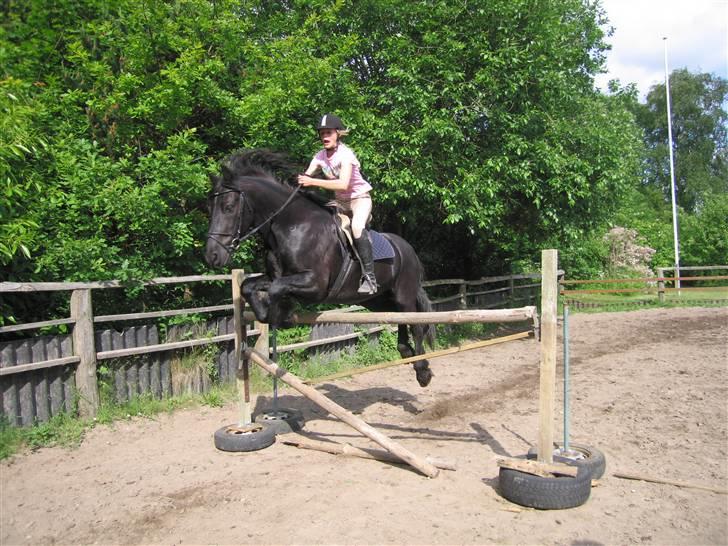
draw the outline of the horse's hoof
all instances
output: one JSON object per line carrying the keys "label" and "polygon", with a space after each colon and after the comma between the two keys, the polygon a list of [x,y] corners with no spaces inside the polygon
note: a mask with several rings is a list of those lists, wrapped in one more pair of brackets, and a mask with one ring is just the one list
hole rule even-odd
{"label": "horse's hoof", "polygon": [[415,364],[416,377],[418,382],[421,387],[427,387],[429,384],[433,376],[433,374],[429,367],[427,363],[423,366],[419,367]]}

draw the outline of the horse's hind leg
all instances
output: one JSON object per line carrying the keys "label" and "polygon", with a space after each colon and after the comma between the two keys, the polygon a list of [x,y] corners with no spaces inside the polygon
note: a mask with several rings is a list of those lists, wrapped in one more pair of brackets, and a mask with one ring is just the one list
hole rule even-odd
{"label": "horse's hind leg", "polygon": [[[402,358],[407,358],[425,353],[424,342],[426,327],[419,325],[414,325],[409,327],[411,329],[415,344],[415,348],[410,344],[408,327],[407,325],[400,324],[398,327],[398,350]],[[421,387],[425,387],[429,384],[433,376],[429,366],[429,361],[425,359],[416,361],[413,365],[416,373],[417,380]]]}
{"label": "horse's hind leg", "polygon": [[[425,354],[425,346],[424,342],[428,327],[418,324],[413,325],[408,328],[406,324],[400,324],[397,329],[397,349],[402,358],[408,358],[418,355]],[[416,361],[413,365],[417,376],[417,381],[421,387],[426,387],[432,380],[432,370],[430,370],[430,362],[426,359]],[[414,302],[410,303],[397,302],[397,311],[407,312],[420,311]],[[414,350],[410,343],[409,334],[410,330],[414,339],[415,345]]]}

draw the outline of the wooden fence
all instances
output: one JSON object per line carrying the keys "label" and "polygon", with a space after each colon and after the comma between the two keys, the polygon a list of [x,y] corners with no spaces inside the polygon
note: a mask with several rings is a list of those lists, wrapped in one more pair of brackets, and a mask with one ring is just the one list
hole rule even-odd
{"label": "wooden fence", "polygon": [[[72,291],[70,318],[0,327],[0,335],[66,324],[73,325],[72,335],[36,336],[24,339],[0,342],[0,416],[13,426],[24,426],[46,421],[58,413],[78,411],[83,416],[94,416],[99,406],[99,387],[108,389],[115,400],[123,402],[144,394],[160,398],[187,392],[207,392],[212,381],[231,382],[235,380],[234,329],[231,304],[153,312],[93,316],[92,291],[124,287],[119,281],[81,283],[0,283],[0,293],[25,293],[39,291]],[[458,309],[491,309],[536,303],[540,289],[539,273],[484,278],[476,280],[452,279],[425,282],[435,310],[442,311]],[[277,347],[278,352],[305,350],[316,353],[351,349],[362,336],[375,336],[387,327],[379,325],[356,331],[351,324],[314,325],[309,340]],[[154,320],[165,317],[203,313],[224,314],[194,325],[170,327],[162,336],[156,323],[136,325],[119,329],[96,329],[95,325],[113,322]],[[152,279],[145,286],[196,282],[230,281],[230,274]],[[261,324],[247,330],[248,337],[261,334]],[[193,350],[206,351],[205,357],[186,354]]]}
{"label": "wooden fence", "polygon": [[[607,302],[587,302],[573,298],[591,295],[610,295],[643,294],[654,298],[650,300],[627,300],[616,302],[611,302],[612,305],[645,305],[665,302],[667,293],[696,293],[708,291],[726,291],[726,299],[721,298],[720,302],[728,300],[728,286],[717,286],[711,285],[705,286],[695,286],[695,284],[728,280],[728,275],[698,275],[692,274],[685,276],[665,276],[665,271],[674,271],[674,268],[657,268],[658,277],[608,279],[567,280],[563,278],[559,280],[560,288],[560,294],[565,297],[565,303],[577,307],[599,307],[611,304]],[[684,272],[715,271],[728,270],[728,266],[719,265],[715,266],[692,266],[680,267],[680,273]],[[595,284],[610,285],[621,285],[621,288],[589,288]],[[693,284],[692,286],[678,286],[678,282]],[[576,288],[565,288],[568,286],[576,286]]]}

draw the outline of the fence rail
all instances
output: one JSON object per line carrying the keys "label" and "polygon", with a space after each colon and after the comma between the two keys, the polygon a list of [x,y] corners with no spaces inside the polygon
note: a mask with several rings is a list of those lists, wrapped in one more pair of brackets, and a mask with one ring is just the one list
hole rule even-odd
{"label": "fence rail", "polygon": [[[222,382],[234,381],[237,363],[234,353],[234,327],[231,314],[232,304],[136,313],[93,315],[91,296],[93,291],[121,288],[127,285],[118,281],[72,283],[0,283],[0,292],[21,294],[43,291],[70,291],[72,295],[72,312],[70,317],[46,321],[0,327],[0,334],[15,333],[62,325],[72,325],[72,335],[36,336],[20,340],[0,342],[0,411],[11,425],[24,426],[48,420],[57,413],[74,411],[76,404],[81,415],[94,416],[99,404],[99,376],[110,386],[115,399],[122,402],[146,393],[156,397],[165,397],[189,390],[203,393],[210,387],[210,374]],[[541,277],[538,273],[483,278],[474,280],[444,279],[424,282],[429,291],[438,292],[449,289],[449,294],[430,298],[436,311],[514,307],[520,302],[535,304],[540,284],[523,282]],[[353,347],[361,337],[376,336],[390,326],[373,325],[357,330],[351,325],[316,324],[312,329],[311,339],[277,347],[279,353],[296,350],[335,351]],[[95,325],[112,322],[145,321],[180,315],[226,313],[192,327],[174,326],[169,328],[163,341],[156,323],[130,326],[120,330],[110,329],[96,330]],[[150,286],[204,282],[231,282],[233,276],[226,274],[152,279],[140,284]],[[214,346],[214,370],[184,363],[184,351]],[[256,324],[246,332],[249,337],[267,330]],[[351,307],[346,311],[356,311],[362,307]],[[497,286],[488,290],[486,285]]]}
{"label": "fence rail", "polygon": [[[670,276],[665,276],[663,272],[676,270],[674,268],[658,268],[658,276],[654,277],[614,279],[559,280],[561,296],[597,294],[616,294],[639,293],[649,295],[657,294],[659,303],[664,303],[666,293],[689,291],[695,292],[708,290],[721,292],[728,291],[728,286],[680,287],[667,287],[666,283],[681,281],[692,282],[721,281],[728,279],[728,275]],[[566,289],[567,284],[581,286],[592,284],[618,284],[634,284],[639,286],[624,288],[588,288]],[[717,266],[692,266],[680,267],[680,271],[706,271],[727,270],[728,266],[719,265]],[[593,301],[585,303],[591,305]],[[644,304],[635,302],[636,305]],[[574,302],[580,304],[585,302]]]}

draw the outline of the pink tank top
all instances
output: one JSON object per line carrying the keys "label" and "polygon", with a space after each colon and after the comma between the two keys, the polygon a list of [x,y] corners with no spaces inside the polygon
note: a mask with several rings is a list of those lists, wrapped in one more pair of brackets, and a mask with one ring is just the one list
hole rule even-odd
{"label": "pink tank top", "polygon": [[324,148],[315,155],[313,162],[323,171],[324,175],[327,179],[339,179],[342,162],[346,161],[352,163],[352,172],[348,187],[346,190],[334,192],[337,199],[350,199],[362,196],[370,191],[372,187],[363,177],[360,170],[360,164],[353,151],[343,143],[339,143],[336,151],[331,157],[327,157],[326,151]]}

